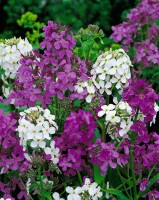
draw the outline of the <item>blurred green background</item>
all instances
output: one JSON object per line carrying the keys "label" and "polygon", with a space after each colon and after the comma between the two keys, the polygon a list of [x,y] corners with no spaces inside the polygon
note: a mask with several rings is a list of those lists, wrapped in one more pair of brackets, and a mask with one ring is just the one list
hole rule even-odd
{"label": "blurred green background", "polygon": [[46,24],[48,20],[51,20],[65,24],[69,26],[73,27],[73,31],[75,32],[82,27],[85,28],[90,24],[94,24],[98,26],[103,29],[104,33],[108,36],[112,33],[111,26],[121,23],[125,19],[126,15],[129,11],[131,9],[136,5],[139,0],[0,0],[0,17],[1,21],[0,30],[0,38],[10,38],[14,36],[19,37],[19,36],[24,37],[28,27],[19,26],[16,21],[21,18],[22,14],[27,13],[25,12],[30,11],[38,15],[38,21]]}

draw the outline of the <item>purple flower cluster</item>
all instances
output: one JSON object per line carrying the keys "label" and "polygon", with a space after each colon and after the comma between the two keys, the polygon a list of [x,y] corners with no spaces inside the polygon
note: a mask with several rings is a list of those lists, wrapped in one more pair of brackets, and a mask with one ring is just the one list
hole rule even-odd
{"label": "purple flower cluster", "polygon": [[27,170],[28,164],[25,160],[24,156],[24,152],[22,147],[19,143],[19,137],[16,136],[16,132],[15,130],[17,121],[14,119],[12,114],[6,114],[5,116],[2,110],[0,110],[0,149],[1,147],[0,156],[0,165],[1,173],[6,173],[9,169],[12,170],[20,170],[20,172],[23,172]]}
{"label": "purple flower cluster", "polygon": [[140,44],[136,43],[135,45],[136,46],[134,46],[137,51],[136,54],[136,58],[134,60],[135,63],[139,63],[142,62],[143,66],[147,67],[149,66],[153,66],[151,65],[158,64],[159,66],[159,50],[155,44],[149,42],[151,41],[147,40],[145,41],[138,43]]}
{"label": "purple flower cluster", "polygon": [[66,117],[66,121],[64,127],[64,131],[60,137],[54,137],[55,143],[58,148],[60,148],[60,151],[61,155],[59,161],[59,165],[62,169],[62,170],[66,175],[70,174],[74,176],[76,173],[76,171],[83,171],[83,170],[90,174],[91,173],[92,173],[91,169],[87,162],[88,159],[87,150],[92,144],[94,136],[94,132],[96,127],[96,124],[93,116],[90,112],[82,110],[80,110],[77,112],[72,111],[68,117]]}
{"label": "purple flower cluster", "polygon": [[[7,114],[5,115],[1,109],[0,112],[0,170],[1,174],[5,174],[10,172],[10,170],[17,171],[19,171],[19,173],[23,173],[27,171],[28,167],[28,162],[25,160],[24,153],[22,146],[19,143],[19,137],[16,136],[16,130],[15,132],[17,122],[14,118],[14,114]],[[11,197],[7,195],[11,192],[9,191],[15,190],[16,184],[14,180],[13,182],[15,183],[11,188],[11,179],[10,182],[3,184],[3,182],[0,182],[0,191],[4,193],[4,196],[9,198]],[[20,199],[22,198],[21,195],[23,194],[19,194],[18,198]],[[21,189],[22,186],[21,185],[17,183]]]}
{"label": "purple flower cluster", "polygon": [[[143,170],[146,169],[149,171],[155,164],[159,164],[159,136],[157,133],[153,132],[151,134],[145,133],[144,135],[140,136],[137,137],[136,141],[133,146],[134,152],[134,164],[137,175],[139,173],[142,173]],[[138,130],[140,133],[140,128]]]}
{"label": "purple flower cluster", "polygon": [[44,48],[42,54],[38,54],[35,50],[34,53],[28,57],[24,57],[20,62],[21,66],[18,71],[17,75],[17,79],[14,84],[14,89],[7,101],[8,104],[13,100],[15,106],[25,106],[23,105],[35,106],[37,100],[41,102],[43,107],[51,103],[51,98],[56,95],[61,99],[66,98],[66,91],[69,90],[69,94],[72,93],[70,96],[71,99],[80,98],[84,98],[85,92],[78,94],[75,90],[74,85],[79,81],[83,82],[88,79],[86,74],[87,72],[86,63],[79,58],[75,56],[72,50],[75,44],[75,41],[72,37],[72,33],[70,32],[70,28],[49,21],[47,26],[43,28],[45,37],[40,46]]}
{"label": "purple flower cluster", "polygon": [[127,16],[127,22],[123,22],[123,23],[112,27],[113,33],[110,38],[113,38],[115,42],[121,42],[123,46],[124,49],[128,51],[129,47],[133,46],[136,51],[136,56],[133,56],[137,59],[134,59],[134,63],[137,62],[142,62],[142,63],[145,67],[149,66],[153,63],[154,64],[159,64],[159,51],[156,44],[159,31],[159,27],[155,25],[157,24],[155,22],[159,17],[159,1],[153,0],[143,0],[138,4],[136,8],[132,9],[130,13]]}
{"label": "purple flower cluster", "polygon": [[149,122],[152,121],[153,117],[156,113],[156,112],[154,108],[155,102],[158,98],[159,100],[159,95],[155,93],[155,92],[152,88],[146,81],[147,80],[139,79],[136,81],[133,80],[135,79],[129,79],[128,84],[129,82],[128,86],[124,88],[122,95],[123,100],[127,102],[132,108],[136,114],[137,108],[143,114],[145,118],[144,117],[145,122]]}
{"label": "purple flower cluster", "polygon": [[119,164],[121,167],[128,163],[129,154],[129,150],[128,147],[129,141],[127,140],[121,144],[118,150],[120,152],[120,151],[125,153],[119,153],[118,153],[115,146],[115,143],[111,142],[104,143],[101,139],[97,139],[95,143],[89,148],[89,154],[91,158],[91,163],[96,164],[100,169],[102,175],[104,175],[106,172],[109,166],[112,168],[116,168]]}
{"label": "purple flower cluster", "polygon": [[[18,199],[28,199],[28,195],[26,189],[25,189],[23,184],[20,179],[18,179],[14,177],[12,178],[11,178],[9,182],[4,184],[5,183],[0,182],[0,191],[4,194],[3,197],[5,199],[15,200]],[[17,189],[18,187],[20,190],[20,192],[16,194],[17,199],[16,197],[16,199],[11,196],[13,195],[9,194]]]}

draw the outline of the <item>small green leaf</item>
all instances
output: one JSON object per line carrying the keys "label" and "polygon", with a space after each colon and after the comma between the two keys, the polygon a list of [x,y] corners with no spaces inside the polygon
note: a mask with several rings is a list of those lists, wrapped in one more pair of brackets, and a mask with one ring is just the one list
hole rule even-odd
{"label": "small green leaf", "polygon": [[94,179],[97,184],[103,183],[102,182],[105,178],[105,174],[103,177],[101,174],[99,167],[97,165],[93,165],[94,171]]}
{"label": "small green leaf", "polygon": [[116,189],[106,189],[102,191],[104,191],[110,193],[110,194],[118,196],[121,200],[130,200],[130,198],[126,197],[123,193]]}
{"label": "small green leaf", "polygon": [[77,99],[73,101],[73,105],[79,107],[80,107],[80,106],[82,102],[81,100]]}

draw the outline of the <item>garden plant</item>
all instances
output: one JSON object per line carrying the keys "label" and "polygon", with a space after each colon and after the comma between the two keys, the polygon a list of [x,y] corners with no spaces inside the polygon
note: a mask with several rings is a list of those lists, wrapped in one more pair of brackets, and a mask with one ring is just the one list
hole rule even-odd
{"label": "garden plant", "polygon": [[[158,47],[159,19],[159,0],[143,0],[127,15],[126,22],[112,27],[113,32],[111,36],[115,43],[111,42],[108,44],[103,30],[96,25],[91,24],[86,28],[82,28],[74,34],[69,26],[49,20],[46,25],[36,21],[37,16],[30,12],[25,13],[18,21],[19,25],[32,30],[26,34],[28,38],[15,37],[7,39],[0,43],[0,73],[2,85],[2,95],[0,99],[0,153],[0,200],[14,200],[18,199],[39,200],[136,200],[145,199],[152,200],[159,199],[159,132],[153,130],[153,126],[157,123],[158,102],[159,98],[158,92],[159,88],[159,51]],[[30,15],[33,22],[28,21]]]}

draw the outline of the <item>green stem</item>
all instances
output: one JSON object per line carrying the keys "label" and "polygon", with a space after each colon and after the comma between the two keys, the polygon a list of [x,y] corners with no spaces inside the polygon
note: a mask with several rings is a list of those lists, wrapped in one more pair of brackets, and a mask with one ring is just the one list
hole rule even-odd
{"label": "green stem", "polygon": [[82,178],[80,173],[78,172],[80,171],[76,171],[77,173],[80,184],[82,185]]}
{"label": "green stem", "polygon": [[148,176],[147,179],[149,179],[157,164],[155,164],[150,171]]}
{"label": "green stem", "polygon": [[123,183],[123,178],[117,166],[117,171],[120,179],[123,184],[124,190],[129,198],[132,199],[128,192],[124,182]]}
{"label": "green stem", "polygon": [[137,194],[136,183],[136,178],[133,164],[133,150],[131,146],[130,149],[130,166],[133,179],[133,186],[134,196],[134,200],[138,200]]}

